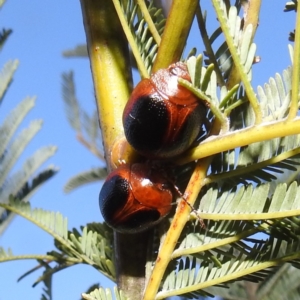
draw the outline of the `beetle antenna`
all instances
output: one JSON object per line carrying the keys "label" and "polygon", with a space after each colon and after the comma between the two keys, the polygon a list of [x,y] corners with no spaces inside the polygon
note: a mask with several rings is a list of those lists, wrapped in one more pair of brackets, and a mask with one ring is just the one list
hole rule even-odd
{"label": "beetle antenna", "polygon": [[175,184],[173,182],[173,186],[178,195],[186,202],[189,207],[190,207],[192,213],[193,212],[195,214],[197,219],[199,220],[201,228],[206,228],[205,224],[203,220],[200,216],[197,210],[188,202],[186,198]]}

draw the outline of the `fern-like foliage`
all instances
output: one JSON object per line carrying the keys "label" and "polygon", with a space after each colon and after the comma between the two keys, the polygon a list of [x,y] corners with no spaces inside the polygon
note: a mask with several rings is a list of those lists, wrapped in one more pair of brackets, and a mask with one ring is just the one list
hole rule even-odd
{"label": "fern-like foliage", "polygon": [[79,187],[83,185],[101,180],[105,179],[107,175],[107,171],[106,168],[96,168],[98,169],[94,169],[86,171],[76,175],[69,180],[66,184],[64,188],[64,190],[66,193],[70,192]]}
{"label": "fern-like foliage", "polygon": [[[19,63],[17,60],[13,60],[15,61],[9,61],[5,64],[0,73],[0,104],[2,103],[5,93],[12,81],[13,75],[16,70]],[[0,37],[1,39],[1,35]]]}
{"label": "fern-like foliage", "polygon": [[[41,296],[41,300],[52,300],[52,276],[48,276],[48,278],[47,276],[43,282],[44,284],[43,292]],[[45,269],[44,273],[45,272],[50,268],[48,264],[41,261],[42,264],[43,262],[43,266]]]}
{"label": "fern-like foliage", "polygon": [[[299,135],[295,136],[289,136],[273,140],[256,143],[243,147],[225,152],[220,153],[215,156],[211,166],[211,172],[207,180],[220,183],[229,181],[233,184],[245,183],[250,181],[259,183],[276,179],[276,174],[282,174],[284,169],[291,171],[298,172],[296,167],[299,163]],[[206,102],[207,102],[216,117],[225,124],[224,130],[228,132],[248,128],[254,125],[255,117],[252,107],[249,102],[245,102],[245,95],[237,90],[237,86],[228,91],[225,86],[222,87],[220,93],[218,93],[216,74],[210,67],[206,68],[201,65],[201,55],[199,60],[192,56],[187,62],[193,82],[193,86],[185,81],[180,81],[186,86]],[[289,111],[290,95],[292,75],[291,67],[283,71],[282,76],[277,73],[274,78],[270,78],[269,83],[265,84],[264,87],[258,86],[257,91],[263,122],[271,122],[281,120],[286,117]],[[230,128],[226,128],[227,124],[226,119],[228,111],[230,113],[229,118]],[[251,58],[253,59],[254,52],[251,52]],[[250,39],[248,35],[248,41],[244,39],[247,44]]]}
{"label": "fern-like foliage", "polygon": [[[252,24],[243,27],[244,20],[239,16],[242,2],[238,1],[233,5],[228,1],[212,0],[220,26],[209,38],[207,32],[202,12],[198,13],[198,22],[203,24],[201,31],[206,49],[207,59],[203,61],[202,56],[194,57],[190,55],[187,63],[192,82],[179,80],[180,84],[192,91],[209,109],[207,120],[212,129],[207,129],[205,139],[200,138],[200,145],[186,153],[186,157],[179,157],[177,162],[191,162],[190,166],[176,167],[181,180],[188,183],[184,199],[180,203],[167,233],[159,231],[161,244],[149,256],[146,269],[151,269],[144,299],[160,299],[180,295],[195,299],[216,294],[214,290],[208,288],[212,286],[223,288],[242,280],[249,282],[263,282],[257,291],[258,298],[264,298],[273,291],[274,282],[279,281],[278,289],[285,287],[282,274],[292,277],[294,269],[300,266],[299,220],[300,210],[300,187],[297,175],[299,171],[299,131],[293,131],[293,136],[271,135],[266,142],[262,137],[252,141],[247,134],[280,124],[284,127],[297,121],[298,98],[290,91],[295,89],[295,66],[287,68],[282,75],[277,74],[255,93],[251,85],[253,63],[256,59],[256,46],[252,41],[255,28]],[[80,263],[89,264],[110,279],[115,280],[116,276],[113,262],[112,231],[104,224],[95,223],[84,226],[79,230],[68,230],[67,221],[61,214],[31,208],[29,204],[10,196],[10,202],[0,204],[3,210],[18,214],[42,228],[54,238],[56,249],[47,253],[44,257],[35,257],[45,271],[34,283],[44,282],[58,271]],[[113,1],[142,77],[149,75],[163,31],[165,21],[160,11],[154,8],[151,1]],[[81,142],[93,152],[100,150],[95,141],[101,139],[96,118],[91,117],[82,110],[76,97],[73,73],[63,75],[63,94],[67,109],[67,115],[71,125],[76,131]],[[69,191],[85,183],[104,178],[104,169],[97,169],[80,174],[71,179],[66,188]],[[219,151],[193,156],[197,151],[219,139],[220,143],[230,137],[239,141]],[[83,299],[112,299],[111,291],[98,288],[92,292],[83,295]],[[18,153],[2,153],[3,170],[9,169]],[[291,173],[292,180],[283,184],[280,175],[287,171]],[[1,249],[0,257],[4,262],[15,257]],[[297,297],[298,287],[295,279],[290,298]],[[186,201],[195,207],[189,219]],[[115,291],[116,299],[125,299],[120,291]],[[223,39],[215,49],[215,42],[219,37]],[[48,262],[55,262],[54,266],[50,268]],[[45,292],[44,299],[51,295]],[[203,223],[199,222],[199,218],[203,218]],[[295,55],[291,49],[291,57]],[[284,263],[291,264],[280,267]],[[25,189],[20,192],[26,194]]]}
{"label": "fern-like foliage", "polygon": [[154,6],[153,1],[149,1],[145,2],[145,7],[138,6],[135,1],[130,0],[128,1],[116,1],[115,4],[118,8],[117,11],[120,19],[127,25],[123,27],[128,40],[139,70],[141,71],[143,78],[150,74],[153,62],[155,58],[160,41],[162,32],[163,32],[165,23],[165,18],[163,14],[162,9],[158,9]]}
{"label": "fern-like foliage", "polygon": [[[290,1],[286,2],[286,4],[284,10],[286,12],[295,11],[295,12],[297,11],[298,1],[299,0],[292,0],[294,1]],[[289,33],[289,39],[288,37],[289,41],[290,41],[294,42],[295,40],[295,30],[293,30],[293,31]]]}
{"label": "fern-like foliage", "polygon": [[[36,190],[57,172],[57,168],[50,166],[41,172],[38,171],[42,164],[51,157],[53,156],[57,148],[54,146],[50,146],[41,148],[25,161],[21,169],[12,174],[12,170],[20,156],[24,151],[26,147],[42,127],[42,120],[34,120],[16,136],[16,132],[19,128],[22,122],[29,112],[35,105],[35,97],[27,97],[15,107],[5,119],[0,126],[0,203],[7,203],[10,196],[18,198],[20,201],[27,202]],[[12,82],[14,74],[19,64],[18,60],[10,60],[2,68],[0,72],[0,104],[1,104],[8,89]],[[12,219],[14,214],[2,207],[0,209],[0,236],[7,227]],[[12,31],[3,29],[0,35],[0,49],[1,49]],[[5,1],[0,1],[1,8]]]}
{"label": "fern-like foliage", "polygon": [[[1,33],[0,31],[0,48],[1,50],[3,46],[7,39],[10,35],[12,32],[12,30],[11,29],[7,29],[3,28],[2,31]],[[0,2],[1,7],[3,5],[3,1],[1,4]]]}
{"label": "fern-like foliage", "polygon": [[230,284],[228,284],[227,288],[215,287],[208,288],[207,291],[215,295],[218,295],[224,299],[228,300],[233,299],[238,299],[245,300],[249,299],[250,295],[255,295],[256,299],[267,299],[265,300],[279,299],[283,294],[285,298],[290,299],[295,299],[295,300],[299,298],[299,270],[290,264],[285,264],[280,267],[276,268],[276,272],[270,273],[264,281],[256,283],[247,281],[241,281]]}
{"label": "fern-like foliage", "polygon": [[[93,266],[102,273],[114,281],[115,275],[114,266],[112,260],[113,255],[112,246],[112,230],[105,225],[97,223],[88,224],[79,231],[75,229],[68,231],[67,218],[63,217],[60,213],[56,213],[39,209],[32,209],[29,203],[10,198],[10,202],[6,204],[0,203],[0,207],[10,211],[23,217],[29,221],[35,224],[52,236],[55,240],[56,250],[48,252],[46,256],[42,257],[37,255],[31,255],[30,258],[36,258],[41,266],[48,261],[56,262],[56,266],[52,267],[48,266],[42,275],[36,281],[34,285],[45,280],[60,270],[81,263],[89,264]],[[12,254],[1,249],[0,258],[3,261],[8,261],[16,258]],[[20,278],[22,278],[38,268],[33,269]]]}
{"label": "fern-like foliage", "polygon": [[[194,222],[186,224],[170,256],[169,264],[155,299],[161,299],[177,295],[193,298],[211,295],[207,287],[213,285],[224,286],[224,282],[232,282],[242,279],[255,282],[276,276],[279,263],[290,262],[294,267],[299,268],[299,229],[298,225],[299,205],[299,181],[280,183],[280,177],[285,171],[289,172],[291,178],[297,178],[299,161],[299,134],[255,143],[250,142],[233,149],[228,148],[226,152],[220,151],[211,158],[206,176],[198,185],[202,187],[196,203],[199,207]],[[262,87],[258,86],[256,95],[250,84],[252,76],[252,65],[255,60],[255,45],[252,41],[253,35],[252,25],[243,28],[241,19],[238,15],[239,5],[230,6],[228,1],[213,1],[222,29],[216,32],[214,38],[223,33],[225,41],[217,51],[205,61],[206,67],[202,67],[202,57],[189,57],[187,63],[192,80],[192,84],[180,79],[179,83],[191,90],[210,110],[208,118],[214,127],[219,122],[219,137],[208,137],[199,147],[199,171],[204,160],[200,150],[217,138],[222,143],[221,137],[239,135],[247,139],[247,130],[268,124],[283,123],[286,118],[292,119],[291,106],[297,107],[291,94],[293,79],[292,67],[287,68],[281,75],[277,74]],[[174,243],[172,236],[177,233],[173,226],[177,226],[180,219],[180,210],[178,210],[159,255],[163,255],[164,251],[169,251],[170,244]],[[234,68],[240,77],[235,86],[228,84]],[[190,180],[191,190],[187,187],[187,195],[197,187],[197,181]],[[154,270],[150,281],[161,274],[158,266]],[[188,157],[198,149],[188,152],[186,161],[180,158],[179,162],[189,162]],[[204,227],[198,224],[199,216],[206,221]],[[148,287],[150,295],[152,286],[151,282]]]}
{"label": "fern-like foliage", "polygon": [[[88,290],[83,294],[89,294],[95,290],[100,288],[100,286],[97,282],[96,284],[94,284],[88,288]],[[82,300],[84,300],[84,298],[79,299]]]}
{"label": "fern-like foliage", "polygon": [[[114,300],[112,299],[121,300],[126,300],[128,299],[124,294],[122,291],[115,287],[113,294],[112,291],[110,289],[106,289],[102,288],[96,289],[88,294],[86,293],[82,294],[82,299],[91,300]],[[113,296],[114,294],[114,298]]]}
{"label": "fern-like foliage", "polygon": [[[263,230],[271,225],[264,223],[250,224],[247,222],[225,222],[207,223],[208,229],[198,230],[197,226],[188,227],[183,234],[184,237],[180,246],[174,253],[173,257],[180,257],[177,264],[172,263],[174,266],[173,270],[168,272],[163,282],[163,286],[161,290],[157,295],[157,299],[163,299],[167,297],[181,294],[193,298],[200,296],[209,296],[209,290],[202,290],[209,286],[214,285],[226,287],[223,282],[226,281],[232,281],[237,278],[255,282],[260,281],[264,282],[270,278],[278,276],[277,267],[279,262],[290,261],[291,255],[294,258],[292,262],[298,269],[299,265],[299,246],[298,237],[299,227],[296,221],[290,220],[274,222],[279,227],[275,230],[275,225],[269,233],[271,236],[263,238],[256,238],[252,236],[256,231],[267,232]],[[230,245],[227,240],[231,240]]]}
{"label": "fern-like foliage", "polygon": [[[205,61],[206,65],[214,64],[217,76],[218,81],[222,86],[227,81],[230,73],[232,69],[233,65],[232,55],[228,47],[228,44],[226,40],[224,41],[221,27],[216,28],[210,36],[206,27],[205,15],[200,8],[197,14],[197,19],[199,28],[203,41],[204,45],[206,49],[205,53],[206,57]],[[243,3],[239,1],[235,1],[235,5],[230,6],[229,1],[220,1],[220,7],[223,11],[223,15],[227,20],[227,24],[231,34],[233,38],[234,43],[241,52],[245,51],[245,48],[242,47],[244,36],[243,30],[245,30],[242,25],[244,21],[239,15]],[[252,46],[254,50],[250,50],[255,52],[254,45]],[[253,32],[248,31],[248,35],[252,33]],[[253,63],[249,61],[249,65]],[[251,73],[249,75],[251,78]]]}
{"label": "fern-like foliage", "polygon": [[72,127],[76,132],[78,140],[85,146],[94,154],[99,158],[103,160],[104,155],[102,145],[102,139],[97,116],[96,110],[91,117],[80,105],[76,95],[74,77],[72,72],[62,74],[63,85],[62,83],[62,92],[63,98],[65,105],[67,118],[69,122]]}
{"label": "fern-like foliage", "polygon": [[[91,152],[95,155],[102,161],[104,161],[104,153],[102,145],[102,138],[96,109],[91,117],[80,105],[76,95],[75,85],[73,72],[71,72],[62,74],[63,83],[62,88],[63,99],[65,104],[67,118],[71,126],[76,132],[77,139]],[[92,169],[78,174],[72,177],[66,184],[64,188],[65,192],[69,192],[78,187],[86,184],[104,179],[106,172],[104,168],[99,168],[97,169]]]}
{"label": "fern-like foliage", "polygon": [[[11,170],[27,145],[38,132],[41,128],[42,122],[41,120],[36,120],[31,122],[28,128],[24,129],[18,136],[14,138],[14,134],[27,114],[33,107],[35,102],[35,98],[26,98],[12,111],[4,121],[0,128],[0,155],[1,159],[0,168],[0,202],[5,204],[8,200],[10,195],[13,195],[24,201],[29,201],[30,196],[45,182],[54,175],[57,171],[56,167],[51,166],[47,168],[41,173],[37,173],[42,164],[51,157],[53,156],[57,148],[54,146],[50,146],[41,148],[25,161],[21,170],[17,171],[13,174],[11,174]],[[0,221],[0,234],[4,231],[14,215],[1,208],[0,213],[1,218]],[[10,84],[8,80],[6,84]],[[33,183],[29,183],[31,179]]]}
{"label": "fern-like foliage", "polygon": [[88,57],[87,46],[85,44],[82,44],[78,45],[72,49],[70,49],[63,51],[62,55],[65,57],[86,57],[86,58]]}

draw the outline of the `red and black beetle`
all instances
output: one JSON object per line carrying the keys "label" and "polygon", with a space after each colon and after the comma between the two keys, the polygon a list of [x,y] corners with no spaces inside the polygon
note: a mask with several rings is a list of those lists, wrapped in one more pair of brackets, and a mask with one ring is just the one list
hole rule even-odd
{"label": "red and black beetle", "polygon": [[191,92],[184,87],[178,84],[178,77],[191,81],[186,64],[179,62],[169,66],[167,69],[162,69],[153,74],[150,78],[142,80],[134,89],[124,110],[123,117],[123,123],[125,135],[129,143],[136,150],[141,154],[152,159],[164,159],[174,157],[182,153],[189,148],[198,137],[206,117],[207,109],[204,103]]}
{"label": "red and black beetle", "polygon": [[134,233],[146,230],[160,222],[170,212],[173,195],[171,187],[167,180],[156,170],[145,164],[136,164],[131,165],[123,165],[111,172],[104,183],[99,196],[99,203],[101,212],[106,223],[117,231],[125,233]]}

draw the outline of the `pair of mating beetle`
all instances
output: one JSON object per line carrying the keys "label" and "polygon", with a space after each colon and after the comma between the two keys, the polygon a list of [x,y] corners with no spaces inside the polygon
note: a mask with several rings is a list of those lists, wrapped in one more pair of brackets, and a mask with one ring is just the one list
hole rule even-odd
{"label": "pair of mating beetle", "polygon": [[[178,77],[191,81],[186,64],[179,62],[171,65],[166,69],[162,69],[151,75],[150,79],[144,79],[134,89],[124,110],[123,117],[124,132],[128,143],[139,153],[150,160],[168,160],[181,154],[193,144],[200,134],[207,113],[207,109],[204,103],[188,90],[178,84]],[[136,163],[131,165],[124,164],[109,174],[100,192],[99,199],[100,210],[107,224],[118,231],[126,233],[133,233],[145,230],[160,222],[170,212],[173,199],[173,190],[168,179],[149,163]]]}

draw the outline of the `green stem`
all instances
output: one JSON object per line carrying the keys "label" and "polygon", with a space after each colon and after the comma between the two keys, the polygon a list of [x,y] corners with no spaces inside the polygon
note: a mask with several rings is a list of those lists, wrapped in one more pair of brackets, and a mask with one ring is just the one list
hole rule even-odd
{"label": "green stem", "polygon": [[[0,262],[4,262],[20,260],[40,260],[53,261],[57,261],[57,258],[53,256],[49,255],[38,255],[34,254],[36,255],[30,255],[6,256],[0,258]],[[81,260],[78,259],[76,262],[74,258],[74,261],[72,261],[72,264],[79,263],[81,263]]]}
{"label": "green stem", "polygon": [[137,0],[137,2],[140,7],[142,13],[150,31],[157,45],[159,46],[161,41],[161,38],[150,15],[147,7],[144,0]]}
{"label": "green stem", "polygon": [[[160,248],[156,262],[147,287],[146,288],[143,300],[157,299],[155,296],[161,283],[165,271],[169,263],[172,258],[172,254],[176,246],[181,233],[189,217],[190,211],[190,207],[194,205],[198,195],[204,185],[207,172],[213,157],[209,157],[198,161],[184,194],[184,201],[183,199],[178,203],[175,216],[174,217],[164,240]],[[211,130],[212,134],[215,134],[220,131],[220,123],[216,119]]]}
{"label": "green stem", "polygon": [[208,176],[205,180],[207,185],[213,182],[217,182],[221,180],[225,181],[224,180],[232,178],[237,176],[241,176],[257,170],[260,170],[268,166],[270,166],[277,163],[287,159],[293,157],[298,154],[300,154],[300,148],[297,148],[292,150],[284,152],[278,155],[271,158],[258,163],[255,163],[245,167],[236,169],[232,171],[225,172],[218,174]]}
{"label": "green stem", "polygon": [[161,246],[160,245],[160,250],[150,278],[144,294],[144,300],[157,299],[156,295],[159,288],[165,271],[170,261],[175,247],[182,231],[188,219],[190,212],[190,206],[186,204],[188,202],[193,205],[203,185],[202,184],[206,175],[207,168],[209,167],[210,161],[209,159],[205,159],[202,163],[198,162],[195,170],[191,178],[185,193],[185,200],[181,200],[177,207],[176,213],[172,221],[171,225]]}
{"label": "green stem", "polygon": [[194,17],[197,5],[198,5],[198,0],[174,0],[168,17],[160,45],[154,65],[152,69],[152,73],[162,68],[166,68],[172,63],[179,61],[181,57]]}
{"label": "green stem", "polygon": [[135,59],[137,64],[137,66],[142,77],[143,78],[148,78],[149,76],[148,72],[141,57],[139,49],[136,44],[135,39],[125,18],[125,16],[121,6],[119,0],[112,0],[112,3],[113,1],[118,16],[116,17],[119,19],[123,29],[128,42],[130,46]]}
{"label": "green stem", "polygon": [[248,99],[254,111],[255,117],[255,124],[260,124],[262,121],[262,113],[257,99],[255,93],[249,80],[246,73],[245,74],[243,66],[240,62],[240,58],[237,51],[237,47],[235,45],[228,26],[227,23],[227,18],[226,11],[223,10],[220,5],[220,1],[216,0],[212,0],[217,16],[229,49],[237,71],[244,85],[245,91],[248,97]]}
{"label": "green stem", "polygon": [[[123,136],[122,115],[125,104],[130,94],[130,87],[132,84],[128,46],[123,30],[122,25],[126,28],[127,24],[121,23],[118,21],[124,22],[124,16],[122,11],[120,11],[119,2],[112,0],[81,0],[82,9],[92,72],[97,103],[108,169],[112,169],[112,165],[111,157],[113,145]],[[124,241],[124,236],[115,231],[114,238],[115,262],[116,268],[118,287],[124,291],[127,297],[133,300],[141,300],[145,282],[145,268],[147,253],[147,249],[144,248],[141,250],[134,235],[128,235]],[[140,251],[138,256],[135,255],[136,251]],[[129,269],[131,273],[126,273]],[[119,13],[116,13],[115,7]]]}
{"label": "green stem", "polygon": [[214,69],[216,73],[218,83],[220,86],[224,86],[225,84],[219,65],[210,41],[207,33],[206,26],[201,7],[201,5],[198,5],[196,13],[197,20],[199,31],[200,31],[204,46],[207,53],[207,55],[211,61],[211,62],[215,67]]}
{"label": "green stem", "polygon": [[124,35],[123,30],[111,1],[103,0],[99,1],[89,0],[81,0],[81,4],[89,54],[99,117],[108,169],[112,168],[110,159],[113,145],[124,135],[121,116],[126,102],[130,94],[130,87],[132,82],[130,69],[128,49],[127,43]]}
{"label": "green stem", "polygon": [[185,153],[184,157],[177,159],[176,163],[180,164],[184,164],[204,157],[210,156],[215,154],[233,149],[244,146],[254,143],[269,140],[280,137],[283,137],[296,134],[300,134],[300,118],[298,117],[290,121],[284,120],[273,122],[265,123],[258,126],[254,126],[217,136],[212,136],[208,139],[203,142],[198,146]]}
{"label": "green stem", "polygon": [[297,14],[296,24],[295,37],[294,51],[293,62],[292,85],[292,89],[291,100],[290,109],[288,117],[289,121],[290,120],[296,117],[298,112],[299,100],[299,89],[300,67],[300,14],[298,9]]}
{"label": "green stem", "polygon": [[179,77],[178,81],[180,84],[197,96],[200,100],[198,101],[202,101],[206,102],[206,104],[212,112],[216,119],[222,124],[221,126],[222,132],[227,132],[228,130],[228,121],[224,114],[221,112],[219,108],[212,103],[211,99],[207,96],[199,89],[195,89],[191,83],[187,81],[180,78]]}
{"label": "green stem", "polygon": [[228,274],[217,276],[213,279],[209,279],[203,282],[196,284],[188,285],[184,288],[177,289],[173,291],[160,292],[155,299],[164,299],[168,297],[177,296],[193,291],[202,290],[209,287],[224,284],[223,282],[234,281],[238,278],[241,278],[247,275],[259,272],[260,271],[279,266],[286,262],[289,262],[293,260],[299,260],[300,256],[300,252],[296,252],[290,255],[287,255],[269,260],[263,261],[256,264],[253,263],[252,266],[249,262],[250,267],[248,266],[244,268],[239,268],[232,272],[228,272]]}

